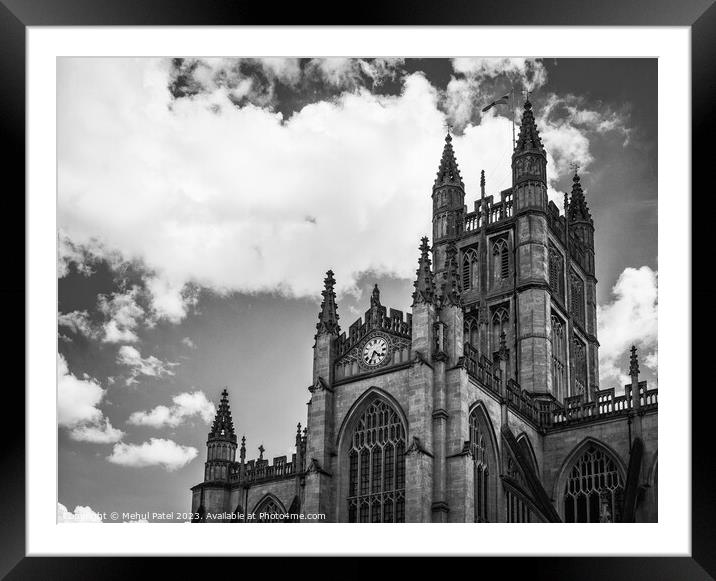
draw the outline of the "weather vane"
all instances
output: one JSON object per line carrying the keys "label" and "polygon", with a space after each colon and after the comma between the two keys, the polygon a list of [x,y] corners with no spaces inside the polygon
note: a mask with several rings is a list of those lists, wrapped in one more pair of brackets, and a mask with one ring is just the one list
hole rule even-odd
{"label": "weather vane", "polygon": [[576,175],[580,167],[580,166],[579,162],[573,161],[575,162],[571,162],[569,166],[573,171]]}

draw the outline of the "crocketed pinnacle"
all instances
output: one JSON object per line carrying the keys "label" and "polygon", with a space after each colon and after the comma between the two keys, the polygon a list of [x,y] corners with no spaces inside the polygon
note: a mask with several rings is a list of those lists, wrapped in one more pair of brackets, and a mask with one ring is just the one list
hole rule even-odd
{"label": "crocketed pinnacle", "polygon": [[450,242],[447,246],[446,251],[446,267],[443,276],[444,281],[441,286],[442,306],[461,306],[460,294],[461,294],[460,280],[458,272],[457,249],[454,243]]}
{"label": "crocketed pinnacle", "polygon": [[318,333],[338,334],[340,330],[338,323],[339,317],[337,313],[336,296],[334,291],[335,281],[332,270],[328,270],[324,282],[324,289],[322,292],[323,300],[321,304],[321,310],[319,314],[319,321],[317,324],[317,329]]}
{"label": "crocketed pinnacle", "polygon": [[569,218],[570,222],[586,222],[593,223],[592,219],[580,181],[580,178],[577,172],[575,171],[571,193],[571,199],[569,205]]}
{"label": "crocketed pinnacle", "polygon": [[461,177],[453,148],[451,143],[453,139],[448,132],[445,139],[445,143],[439,168],[435,182],[434,188],[446,185],[454,185],[464,189],[464,185]]}
{"label": "crocketed pinnacle", "polygon": [[537,151],[545,155],[544,148],[536,125],[531,102],[527,99],[524,105],[524,109],[520,126],[519,135],[516,142],[514,154],[530,151]]}
{"label": "crocketed pinnacle", "polygon": [[209,436],[209,440],[224,440],[232,442],[236,442],[237,438],[235,433],[228,397],[228,391],[224,388],[222,395],[216,414]]}
{"label": "crocketed pinnacle", "polygon": [[639,375],[639,365],[636,346],[632,345],[631,349],[630,362],[630,368],[629,372],[630,376],[634,377]]}
{"label": "crocketed pinnacle", "polygon": [[413,306],[424,303],[428,304],[433,302],[435,297],[435,289],[431,267],[431,260],[429,255],[430,249],[427,236],[421,239],[420,251],[421,253],[418,263],[418,268],[416,272],[417,277],[414,283],[415,290],[413,294]]}

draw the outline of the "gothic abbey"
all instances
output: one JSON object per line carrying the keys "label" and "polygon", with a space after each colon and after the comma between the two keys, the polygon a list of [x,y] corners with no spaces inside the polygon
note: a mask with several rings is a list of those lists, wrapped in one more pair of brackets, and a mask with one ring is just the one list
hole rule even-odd
{"label": "gothic abbey", "polygon": [[465,191],[448,133],[433,190],[433,247],[422,238],[411,314],[382,306],[377,285],[365,316],[340,332],[332,271],[327,272],[315,338],[313,372],[306,430],[298,429],[293,457],[247,460],[244,438],[239,449],[225,389],[208,439],[204,481],[192,488],[192,510],[202,522],[217,514],[232,514],[235,522],[299,522],[308,515],[324,514],[328,522],[657,522],[657,391],[640,380],[636,350],[632,347],[629,384],[622,395],[599,387],[594,226],[577,173],[569,197],[565,196],[565,216],[547,199],[546,158],[530,102],[526,101],[512,161],[512,186],[495,197],[486,194],[483,171],[480,198],[470,212],[465,204]]}

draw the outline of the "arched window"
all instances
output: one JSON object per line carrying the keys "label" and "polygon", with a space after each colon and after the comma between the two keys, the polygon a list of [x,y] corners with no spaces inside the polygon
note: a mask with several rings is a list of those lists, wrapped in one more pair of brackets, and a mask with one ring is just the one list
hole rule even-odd
{"label": "arched window", "polygon": [[621,518],[621,505],[623,497],[623,479],[617,464],[604,449],[594,444],[590,444],[575,462],[568,475],[564,490],[564,510],[565,522],[619,522]]}
{"label": "arched window", "polygon": [[584,313],[585,309],[584,304],[584,284],[581,278],[573,272],[570,276],[571,312],[573,317],[583,325],[584,323]]}
{"label": "arched window", "polygon": [[509,251],[507,243],[505,239],[498,239],[493,246],[493,272],[495,283],[499,283],[508,279],[510,271],[509,256]]}
{"label": "arched window", "polygon": [[572,350],[574,386],[573,395],[586,394],[587,380],[587,372],[586,349],[585,345],[579,338],[575,337],[573,343]]}
{"label": "arched window", "polygon": [[405,429],[396,410],[384,399],[376,399],[365,410],[356,424],[348,453],[349,482],[348,493],[348,522],[405,522]]}
{"label": "arched window", "polygon": [[557,400],[561,401],[569,395],[567,387],[567,369],[566,365],[567,357],[567,345],[565,327],[559,318],[552,314],[551,319],[552,364],[552,373],[553,393]]}
{"label": "arched window", "polygon": [[491,333],[491,352],[497,352],[500,348],[501,335],[504,332],[507,338],[509,323],[509,313],[507,308],[503,306],[496,309],[493,313],[491,321],[492,332]]}
{"label": "arched window", "polygon": [[479,349],[479,333],[477,320],[471,316],[465,319],[464,332],[464,343],[468,343],[476,349]]}
{"label": "arched window", "polygon": [[462,274],[462,283],[464,291],[479,288],[478,255],[475,249],[469,249],[463,253]]}
{"label": "arched window", "polygon": [[564,260],[561,253],[550,243],[549,252],[549,283],[553,293],[559,296],[560,300],[564,300]]}
{"label": "arched window", "polygon": [[253,515],[254,515],[253,522],[262,523],[281,523],[288,522],[285,518],[281,518],[281,515],[285,515],[286,511],[280,502],[273,496],[267,495],[257,506],[254,510]]}
{"label": "arched window", "polygon": [[470,446],[473,458],[474,480],[474,522],[485,522],[496,521],[495,514],[495,505],[496,483],[495,479],[498,469],[496,465],[496,457],[489,431],[489,426],[482,410],[479,406],[469,416]]}

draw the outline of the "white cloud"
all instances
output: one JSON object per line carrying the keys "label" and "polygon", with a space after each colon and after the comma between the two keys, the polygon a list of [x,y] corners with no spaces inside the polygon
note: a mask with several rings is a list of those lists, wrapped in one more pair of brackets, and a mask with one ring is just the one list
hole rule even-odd
{"label": "white cloud", "polygon": [[[453,126],[461,130],[469,124],[475,116],[479,116],[482,108],[489,103],[509,92],[514,87],[516,101],[521,102],[520,91],[523,89],[534,90],[544,85],[547,80],[547,73],[541,59],[509,58],[457,58],[452,60],[453,70],[460,75],[451,78],[445,90],[444,105],[448,118]],[[510,116],[510,108],[506,106],[498,110],[493,108],[489,114],[501,113],[506,116]],[[515,106],[516,113],[519,118],[519,112]]]}
{"label": "white cloud", "polygon": [[197,456],[198,452],[196,448],[188,446],[182,446],[171,440],[165,439],[152,438],[147,442],[136,444],[116,443],[111,454],[107,457],[108,461],[115,464],[135,467],[162,466],[168,471],[174,471],[184,466],[190,462]]}
{"label": "white cloud", "polygon": [[86,259],[86,255],[82,250],[77,248],[60,228],[58,234],[58,257],[57,274],[58,278],[62,278],[68,275],[70,271],[70,264],[74,264],[78,272],[86,276],[92,275],[93,271],[91,265]]}
{"label": "white cloud", "polygon": [[[630,130],[627,126],[628,117],[605,107],[600,111],[589,109],[582,98],[572,95],[558,96],[551,92],[536,114],[538,126],[548,155],[548,180],[552,183],[561,176],[571,173],[570,164],[574,162],[580,163],[580,173],[585,173],[594,160],[590,150],[591,141],[596,136],[611,132],[624,138],[624,146],[629,138]],[[562,208],[562,195],[551,189],[549,198]]]}
{"label": "white cloud", "polygon": [[310,60],[306,67],[306,76],[316,76],[335,88],[346,90],[355,90],[363,85],[364,77],[369,78],[375,85],[379,85],[388,79],[395,79],[399,68],[403,63],[405,59],[397,58],[380,58],[369,60],[350,58],[319,58]]}
{"label": "white cloud", "polygon": [[597,308],[598,326],[600,370],[600,381],[603,387],[613,386],[618,387],[631,382],[627,374],[629,350],[632,344],[640,348],[646,367],[656,366],[656,350],[658,338],[658,322],[657,315],[658,297],[657,286],[658,274],[646,265],[639,268],[626,268],[621,274],[612,290],[614,298],[609,304]]}
{"label": "white cloud", "polygon": [[[341,291],[352,287],[359,272],[369,270],[412,278],[420,233],[430,232],[430,192],[442,149],[444,117],[437,107],[437,91],[419,74],[408,76],[401,96],[375,96],[364,90],[307,106],[286,121],[278,114],[252,106],[224,106],[218,115],[207,107],[217,101],[229,105],[226,93],[219,91],[176,101],[169,111],[166,62],[157,60],[81,59],[60,62],[59,222],[78,245],[101,236],[106,248],[116,248],[127,258],[139,259],[171,283],[174,289],[189,281],[221,291],[277,290],[299,296],[319,296],[325,271],[333,267]],[[397,245],[386,254],[379,232],[394,231]],[[354,239],[364,240],[359,254],[354,252]],[[355,253],[357,260],[347,265],[344,257]],[[130,339],[134,329],[117,327]],[[165,312],[179,314],[179,310],[166,307]]]}
{"label": "white cloud", "polygon": [[140,411],[132,413],[128,420],[128,424],[150,426],[156,428],[167,426],[176,427],[192,416],[198,416],[206,423],[211,423],[216,411],[214,404],[208,400],[202,391],[187,393],[182,393],[173,397],[173,405],[169,407],[160,405],[149,411]]}
{"label": "white cloud", "polygon": [[70,511],[62,504],[58,502],[57,505],[57,523],[99,523],[103,522],[100,514],[95,512],[88,506],[76,506],[74,511]]}
{"label": "white cloud", "polygon": [[180,322],[186,317],[189,306],[193,306],[196,301],[194,297],[184,292],[185,285],[181,282],[177,283],[172,282],[160,277],[152,277],[145,281],[146,287],[151,297],[152,317],[156,320],[164,319],[172,323],[176,324]]}
{"label": "white cloud", "polygon": [[97,336],[97,332],[91,325],[87,311],[78,311],[77,310],[67,313],[58,313],[58,326],[66,327],[74,333],[82,335],[89,338],[94,338]]}
{"label": "white cloud", "polygon": [[196,345],[193,340],[189,337],[184,337],[181,341],[182,344],[191,349],[195,349]]}
{"label": "white cloud", "polygon": [[454,70],[470,78],[496,77],[500,75],[504,75],[514,80],[518,80],[525,89],[531,91],[544,85],[547,80],[547,71],[540,59],[516,58],[456,58],[452,60]]}
{"label": "white cloud", "polygon": [[165,362],[154,356],[143,358],[140,353],[135,347],[128,345],[124,345],[119,348],[117,359],[117,363],[131,367],[130,376],[126,382],[128,386],[137,382],[136,377],[141,376],[153,377],[157,378],[175,375],[174,371],[170,368],[178,364],[171,362]]}
{"label": "white cloud", "polygon": [[144,309],[135,302],[139,291],[138,286],[133,286],[130,290],[124,293],[113,293],[110,298],[103,295],[98,296],[98,309],[109,319],[103,326],[104,334],[103,341],[109,343],[136,342],[138,338],[135,331],[146,314]]}
{"label": "white cloud", "polygon": [[119,441],[124,435],[122,431],[114,428],[98,407],[106,393],[96,381],[88,377],[81,379],[70,373],[65,358],[58,353],[57,360],[58,398],[58,423],[61,427],[68,428],[71,439],[95,443],[111,443]]}

